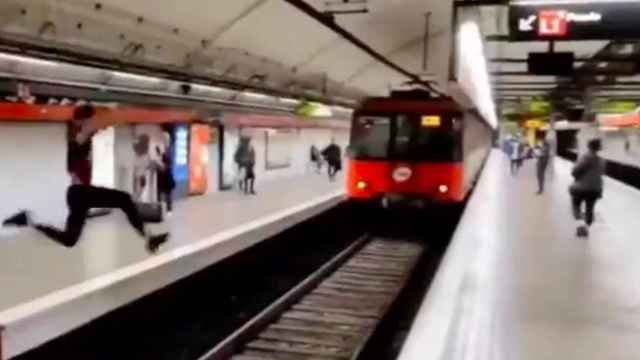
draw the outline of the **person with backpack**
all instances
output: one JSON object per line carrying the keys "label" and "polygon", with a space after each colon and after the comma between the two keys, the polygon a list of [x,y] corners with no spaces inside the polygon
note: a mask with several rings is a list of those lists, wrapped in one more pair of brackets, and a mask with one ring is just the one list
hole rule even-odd
{"label": "person with backpack", "polygon": [[[572,209],[575,220],[579,222],[576,232],[578,237],[587,237],[589,233],[589,228],[594,220],[594,210],[596,202],[603,196],[603,176],[605,172],[606,162],[598,154],[601,149],[601,141],[598,139],[593,139],[588,142],[588,151],[579,158],[572,171],[574,181],[570,186],[569,190],[572,200]],[[585,205],[585,211],[583,216],[582,209],[583,202]]]}

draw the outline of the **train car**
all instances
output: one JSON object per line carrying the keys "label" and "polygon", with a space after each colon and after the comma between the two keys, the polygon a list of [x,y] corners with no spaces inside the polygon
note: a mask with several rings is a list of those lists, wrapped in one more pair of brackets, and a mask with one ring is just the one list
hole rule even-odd
{"label": "train car", "polygon": [[377,203],[387,207],[398,204],[414,207],[424,207],[430,204],[459,204],[466,198],[479,174],[492,145],[493,129],[477,112],[464,110],[452,98],[433,98],[426,90],[395,91],[388,97],[366,99],[353,114],[347,168],[347,193],[350,200]]}

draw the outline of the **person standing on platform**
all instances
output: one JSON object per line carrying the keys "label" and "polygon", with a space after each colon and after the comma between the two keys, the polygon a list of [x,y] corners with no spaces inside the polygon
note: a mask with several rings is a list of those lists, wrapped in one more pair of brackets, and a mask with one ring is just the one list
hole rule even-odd
{"label": "person standing on platform", "polygon": [[[576,231],[578,237],[587,237],[589,233],[588,229],[594,220],[594,208],[597,200],[601,198],[603,193],[603,176],[605,172],[605,161],[600,157],[598,153],[601,149],[601,143],[599,139],[593,139],[588,142],[588,152],[579,158],[572,171],[572,175],[575,180],[571,185],[569,190],[572,198],[572,208],[574,217],[579,223]],[[582,204],[585,203],[585,211],[583,217],[582,210]]]}
{"label": "person standing on platform", "polygon": [[78,107],[74,110],[71,127],[74,131],[69,139],[67,166],[72,179],[72,184],[68,187],[66,196],[69,212],[64,230],[47,225],[34,223],[31,218],[29,211],[22,211],[4,221],[2,226],[30,226],[41,232],[54,241],[66,247],[72,247],[76,245],[80,238],[88,216],[89,210],[98,208],[121,209],[126,215],[132,227],[143,237],[147,239],[147,249],[154,254],[168,239],[169,234],[150,235],[146,232],[144,224],[130,195],[124,192],[90,185],[90,166],[89,157],[92,137],[99,129],[113,125],[113,121],[96,116],[96,110],[91,106],[85,105]]}
{"label": "person standing on platform", "polygon": [[158,171],[158,183],[157,188],[159,200],[165,203],[167,213],[171,214],[173,210],[173,191],[176,185],[173,177],[172,158],[171,137],[168,132],[163,132],[164,140],[164,149],[157,147],[156,150],[161,160],[162,165]]}
{"label": "person standing on platform", "polygon": [[327,162],[328,168],[328,176],[330,181],[334,181],[336,173],[341,170],[342,160],[340,147],[336,144],[334,139],[332,139],[330,144],[323,150],[322,154]]}
{"label": "person standing on platform", "polygon": [[536,172],[538,184],[538,190],[537,194],[540,195],[544,192],[545,179],[550,157],[550,146],[544,135],[539,136],[539,140],[534,149],[534,153],[537,159],[536,166]]}
{"label": "person standing on platform", "polygon": [[247,136],[248,137],[241,137],[239,145],[234,156],[234,159],[239,168],[243,173],[243,178],[240,185],[245,194],[250,194],[255,195],[256,193],[254,188],[255,180],[255,174],[254,170],[255,164],[255,151],[251,142],[251,138]]}

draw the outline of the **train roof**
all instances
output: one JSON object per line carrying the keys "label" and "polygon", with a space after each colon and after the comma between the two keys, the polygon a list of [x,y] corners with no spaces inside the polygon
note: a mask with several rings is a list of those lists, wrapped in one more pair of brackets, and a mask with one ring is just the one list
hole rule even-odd
{"label": "train roof", "polygon": [[428,91],[420,90],[411,90],[407,91],[393,91],[390,96],[384,97],[372,97],[364,99],[356,111],[356,113],[373,113],[377,112],[384,113],[390,113],[411,112],[427,114],[428,113],[460,113],[464,112],[471,113],[485,123],[490,126],[483,116],[478,112],[476,108],[466,109],[450,97],[433,97]]}
{"label": "train roof", "polygon": [[462,108],[451,98],[425,99],[400,99],[392,97],[375,97],[371,98],[368,98],[363,101],[357,110],[361,112],[366,111],[396,112],[405,111],[410,111],[423,112],[427,111],[432,112],[463,112]]}

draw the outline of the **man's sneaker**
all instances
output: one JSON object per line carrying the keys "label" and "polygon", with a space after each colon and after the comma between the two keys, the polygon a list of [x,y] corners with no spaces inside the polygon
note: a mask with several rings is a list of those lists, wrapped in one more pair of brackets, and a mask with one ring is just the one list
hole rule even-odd
{"label": "man's sneaker", "polygon": [[22,211],[4,220],[2,224],[4,226],[18,226],[22,227],[24,226],[28,226],[30,222],[30,215],[28,211]]}
{"label": "man's sneaker", "polygon": [[147,250],[151,253],[156,253],[160,247],[161,246],[168,241],[169,237],[169,233],[165,233],[165,234],[154,235],[149,237],[147,241]]}

